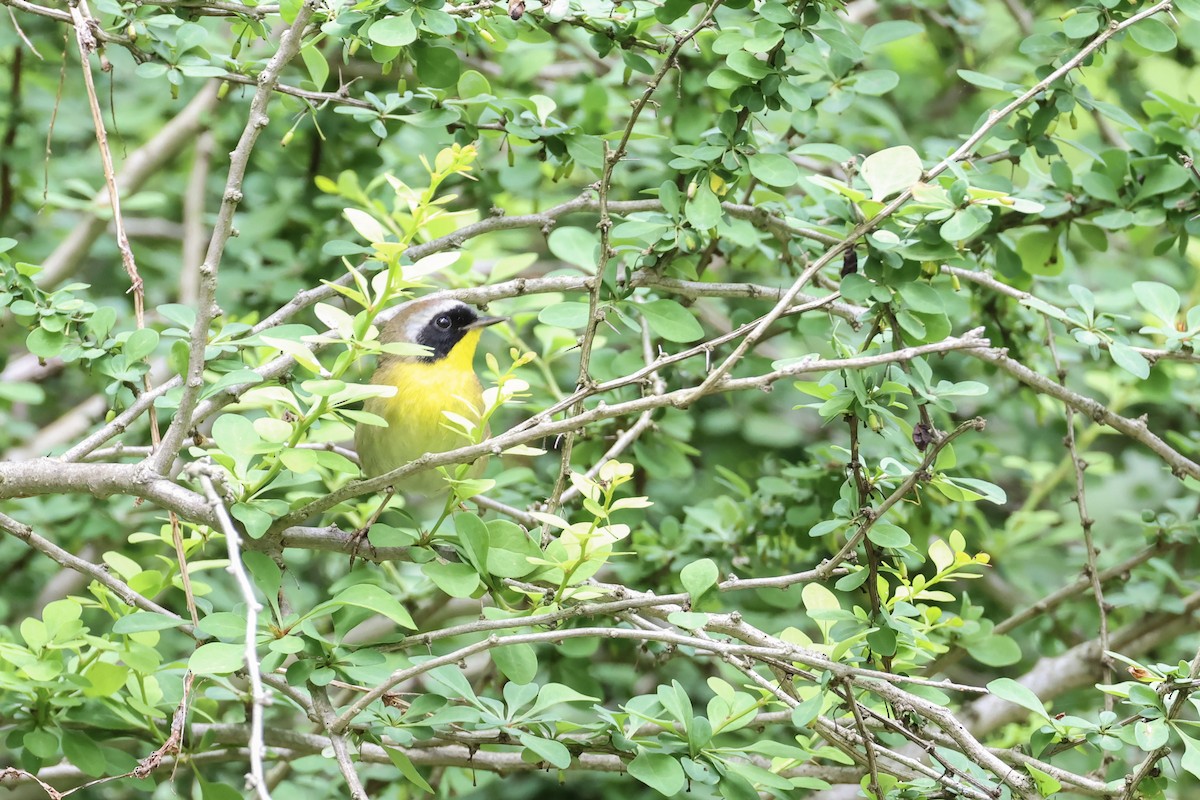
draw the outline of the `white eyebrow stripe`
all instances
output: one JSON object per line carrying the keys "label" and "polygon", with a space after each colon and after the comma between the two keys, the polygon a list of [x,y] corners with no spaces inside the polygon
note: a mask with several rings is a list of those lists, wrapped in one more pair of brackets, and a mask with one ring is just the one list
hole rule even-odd
{"label": "white eyebrow stripe", "polygon": [[427,307],[412,314],[406,325],[405,330],[407,340],[411,342],[418,341],[421,333],[437,315],[465,305],[458,300],[446,299],[431,304]]}

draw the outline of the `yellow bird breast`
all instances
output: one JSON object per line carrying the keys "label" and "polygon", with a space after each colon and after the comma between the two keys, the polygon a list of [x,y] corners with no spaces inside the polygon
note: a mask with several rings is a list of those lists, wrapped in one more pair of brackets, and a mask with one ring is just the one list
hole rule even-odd
{"label": "yellow bird breast", "polygon": [[[448,451],[470,443],[463,435],[448,427],[449,422],[442,412],[451,411],[472,419],[482,411],[482,387],[473,370],[472,359],[479,336],[479,331],[470,331],[446,357],[435,362],[397,361],[381,366],[372,377],[372,383],[397,387],[396,395],[386,398],[369,398],[363,409],[387,420],[387,428],[363,424],[357,425],[355,440],[364,473],[368,476],[380,475],[397,468],[425,454]],[[446,483],[436,470],[428,470],[397,481],[396,489],[402,493],[428,495],[443,491]],[[477,462],[472,475],[483,469],[483,460]]]}

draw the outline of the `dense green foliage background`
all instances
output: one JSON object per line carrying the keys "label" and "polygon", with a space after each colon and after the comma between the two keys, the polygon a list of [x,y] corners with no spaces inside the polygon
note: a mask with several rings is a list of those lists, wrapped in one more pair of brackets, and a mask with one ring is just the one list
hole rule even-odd
{"label": "dense green foliage background", "polygon": [[[1200,775],[1197,535],[1200,276],[1197,272],[1200,3],[823,0],[496,3],[177,0],[4,1],[0,22],[0,448],[0,565],[0,793],[56,797],[589,797],[1186,798]],[[490,401],[483,420],[457,409],[464,449],[405,469],[442,468],[453,491],[445,504],[394,501],[359,549],[352,538],[394,476],[364,482],[348,444],[355,426],[381,422],[360,410],[381,327],[399,301],[443,291],[512,318],[486,334],[478,367]],[[108,200],[96,116],[111,154],[120,212]],[[489,453],[485,479],[467,479],[466,463]]]}

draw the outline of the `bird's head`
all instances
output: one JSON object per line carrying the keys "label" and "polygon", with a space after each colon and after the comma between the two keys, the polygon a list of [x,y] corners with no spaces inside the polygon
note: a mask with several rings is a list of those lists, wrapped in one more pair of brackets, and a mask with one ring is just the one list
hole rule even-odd
{"label": "bird's head", "polygon": [[413,301],[404,305],[397,314],[381,331],[382,343],[403,342],[426,346],[431,352],[423,356],[385,356],[385,359],[395,359],[403,361],[433,363],[449,359],[454,361],[463,360],[469,368],[482,329],[505,320],[506,318],[481,315],[476,309],[456,299],[429,299]]}

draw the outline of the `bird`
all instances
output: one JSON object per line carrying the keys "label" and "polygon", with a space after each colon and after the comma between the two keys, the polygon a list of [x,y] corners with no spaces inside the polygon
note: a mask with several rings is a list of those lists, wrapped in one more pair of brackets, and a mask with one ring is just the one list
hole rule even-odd
{"label": "bird", "polygon": [[[386,427],[359,422],[355,432],[355,443],[364,475],[371,477],[382,475],[428,453],[440,453],[469,444],[462,435],[447,426],[446,410],[471,417],[483,412],[482,387],[472,364],[483,328],[505,321],[505,317],[484,316],[461,300],[433,298],[411,301],[381,330],[380,341],[384,344],[399,342],[424,345],[429,353],[422,355],[398,355],[382,353],[370,383],[397,388],[393,396],[367,398],[363,410],[386,420]],[[436,470],[426,470],[400,479],[391,488],[408,496],[433,496],[446,491],[446,482]],[[483,460],[477,462],[474,471],[482,470]]]}

